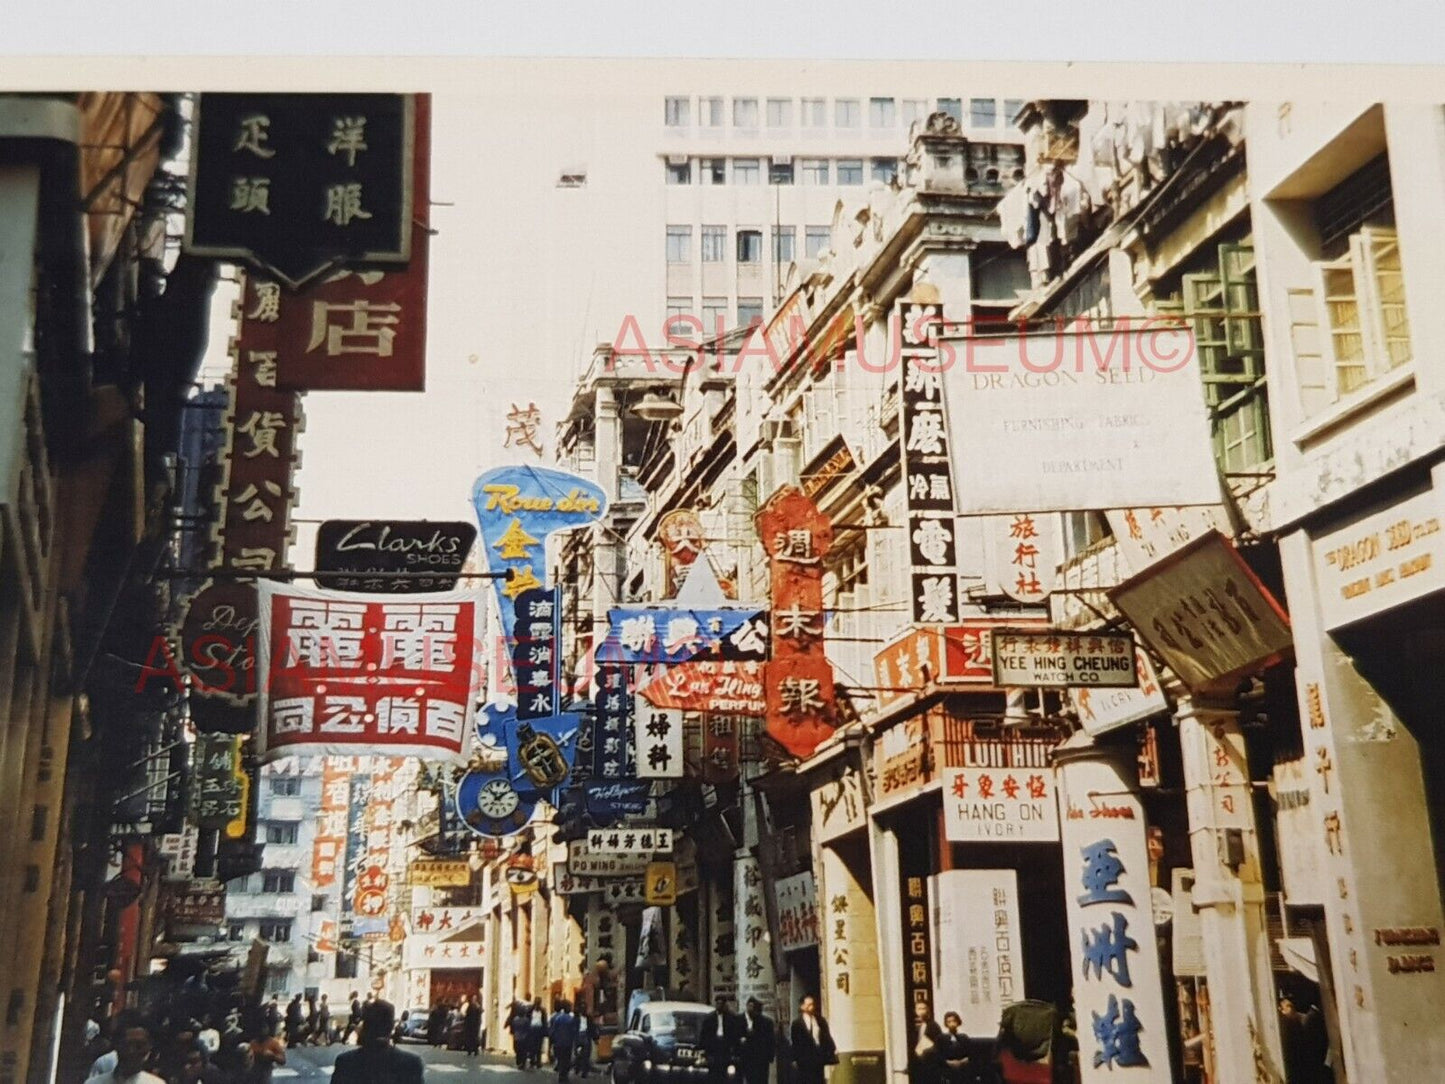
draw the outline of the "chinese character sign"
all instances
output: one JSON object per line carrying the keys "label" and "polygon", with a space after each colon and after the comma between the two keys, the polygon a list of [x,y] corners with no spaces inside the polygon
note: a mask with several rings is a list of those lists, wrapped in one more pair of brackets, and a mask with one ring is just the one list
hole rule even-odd
{"label": "chinese character sign", "polygon": [[439,759],[458,759],[473,724],[473,707],[478,695],[479,673],[473,663],[482,607],[474,594],[458,592],[419,596],[414,601],[384,600],[262,582],[257,588],[260,603],[262,682],[259,708],[261,748],[265,760],[300,752],[339,754],[362,752]]}
{"label": "chinese character sign", "polygon": [[[675,664],[694,659],[737,661],[761,661],[769,656],[769,615],[766,611],[673,609],[664,607],[635,607],[609,610],[610,625],[606,647],[612,659],[627,663]],[[812,636],[822,636],[822,616],[821,612],[810,616],[793,615],[796,624],[808,623]]]}
{"label": "chinese character sign", "polygon": [[1023,604],[1045,604],[1053,587],[1062,552],[1058,517],[1017,512],[1011,515],[985,518],[986,548],[989,565],[989,581],[1003,594]]}
{"label": "chinese character sign", "polygon": [[946,836],[950,842],[986,841],[1007,842],[1050,842],[1058,840],[1058,818],[1052,770],[1045,768],[994,769],[990,768],[949,768],[944,771],[943,795]]}
{"label": "chinese character sign", "polygon": [[635,748],[632,721],[633,696],[630,690],[629,667],[599,662],[595,671],[594,719],[592,736],[593,752],[593,780],[604,784],[617,782],[634,776]]}
{"label": "chinese character sign", "polygon": [[750,855],[736,859],[734,865],[734,919],[737,998],[741,1003],[754,996],[763,1004],[765,1013],[775,1017],[776,987],[771,942],[762,895],[765,888],[757,859]]}
{"label": "chinese character sign", "polygon": [[1082,1076],[1085,1082],[1129,1078],[1152,1080],[1168,1063],[1169,1054],[1157,948],[1151,904],[1147,834],[1143,808],[1124,772],[1108,760],[1092,757],[1069,760],[1057,767],[1066,907],[1069,925]]}
{"label": "chinese character sign", "polygon": [[1018,906],[1017,872],[1006,870],[951,870],[929,878],[934,948],[934,1002],[941,1010],[958,1011],[963,1020],[962,1031],[973,1036],[995,1032],[1004,1006],[1025,999],[1022,939],[1023,935]]}
{"label": "chinese character sign", "polygon": [[504,636],[510,641],[515,636],[517,597],[524,591],[545,586],[547,537],[556,531],[589,525],[606,513],[607,497],[596,484],[568,472],[529,466],[505,466],[483,473],[474,484],[472,500],[478,519],[486,563],[489,571],[509,573],[506,579],[494,581]]}
{"label": "chinese character sign", "polygon": [[959,619],[958,578],[959,555],[951,461],[950,435],[945,419],[943,380],[936,346],[929,341],[928,325],[942,320],[939,306],[901,305],[902,347],[901,423],[903,430],[903,481],[907,511],[906,525],[911,569],[911,619],[918,624],[941,624]]}
{"label": "chinese character sign", "polygon": [[512,666],[517,693],[516,718],[521,721],[541,719],[556,715],[558,708],[559,659],[561,642],[558,635],[561,608],[558,590],[534,588],[520,593],[515,600],[516,625],[512,645]]}
{"label": "chinese character sign", "polygon": [[349,758],[328,757],[323,759],[322,776],[322,791],[313,847],[311,879],[314,886],[319,889],[329,888],[336,883],[338,868],[344,860],[347,831],[347,815],[350,796],[349,780],[352,766]]}
{"label": "chinese character sign", "polygon": [[794,756],[806,757],[834,730],[835,698],[832,669],[823,650],[823,560],[832,543],[832,523],[799,488],[788,486],[777,491],[756,514],[756,526],[769,559],[771,587],[771,660],[766,666],[766,732]]}
{"label": "chinese character sign", "polygon": [[[315,568],[336,574],[316,577],[316,585],[327,589],[366,592],[415,593],[454,589],[477,536],[476,526],[462,522],[327,520],[318,529],[315,550]],[[379,574],[394,572],[408,573],[411,578],[389,579]]]}
{"label": "chinese character sign", "polygon": [[636,752],[636,777],[642,779],[681,779],[684,775],[683,742],[683,715],[680,711],[656,708],[639,696],[635,703],[633,719],[634,741]]}
{"label": "chinese character sign", "polygon": [[412,236],[415,101],[411,96],[376,94],[258,94],[208,93],[200,97],[194,133],[186,249],[198,255],[243,258],[294,288],[334,265],[403,264],[409,259]]}
{"label": "chinese character sign", "polygon": [[815,880],[812,871],[804,872],[778,880],[774,886],[781,948],[786,952],[818,945],[819,918]]}
{"label": "chinese character sign", "polygon": [[660,518],[657,527],[657,535],[664,551],[664,580],[662,597],[671,598],[676,595],[687,570],[697,559],[705,547],[704,529],[698,513],[690,509],[674,509]]}
{"label": "chinese character sign", "polygon": [[239,739],[227,735],[201,734],[192,747],[192,816],[197,826],[206,829],[222,828],[243,813],[243,800],[238,778],[241,763]]}

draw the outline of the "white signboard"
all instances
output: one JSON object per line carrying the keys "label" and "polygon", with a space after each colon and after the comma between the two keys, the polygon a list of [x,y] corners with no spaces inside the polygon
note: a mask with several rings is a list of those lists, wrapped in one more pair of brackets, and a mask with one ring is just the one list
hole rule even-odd
{"label": "white signboard", "polygon": [[679,779],[684,777],[684,740],[683,711],[655,707],[646,699],[639,695],[635,697],[633,725],[636,756],[636,777],[640,779]]}
{"label": "white signboard", "polygon": [[168,866],[164,879],[168,881],[186,881],[192,878],[197,855],[199,831],[196,827],[187,824],[180,833],[171,833],[161,836],[159,848],[160,853],[168,859]]}
{"label": "white signboard", "polygon": [[1312,547],[1319,600],[1325,628],[1331,630],[1445,588],[1445,531],[1440,530],[1445,514],[1439,494],[1429,491],[1314,539]]}
{"label": "white signboard", "polygon": [[642,877],[652,856],[642,851],[600,853],[591,849],[585,839],[568,842],[567,871],[574,876],[592,878]]}
{"label": "white signboard", "polygon": [[817,945],[819,917],[815,881],[812,871],[805,871],[789,877],[779,879],[774,887],[778,918],[780,945],[785,952]]}
{"label": "white signboard", "polygon": [[1013,870],[952,870],[928,878],[932,906],[934,969],[934,1003],[940,1011],[957,1011],[962,1019],[962,1032],[974,1036],[988,1036],[997,1033],[1002,1007],[1025,998],[1021,924],[1018,910],[1017,873]]}
{"label": "white signboard", "polygon": [[432,907],[421,906],[412,908],[411,919],[411,932],[415,934],[432,934],[444,936],[454,933],[461,928],[483,918],[485,913],[478,907]]}
{"label": "white signboard", "polygon": [[994,681],[1000,687],[1134,687],[1137,682],[1134,657],[1135,643],[1131,634],[1074,633],[1057,630],[1027,631],[997,629],[992,637]]}
{"label": "white signboard", "polygon": [[1217,530],[1226,536],[1232,536],[1233,530],[1227,511],[1221,503],[1213,506],[1198,506],[1183,508],[1136,508],[1109,510],[1104,514],[1130,573],[1143,572],[1163,558],[1211,530]]}
{"label": "white signboard", "polygon": [[1108,592],[1111,599],[1145,641],[1191,689],[1210,688],[1277,659],[1293,645],[1287,617],[1229,542],[1216,533],[1209,533],[1157,564],[1153,569]]}
{"label": "white signboard", "polygon": [[1060,334],[945,339],[939,346],[953,456],[969,469],[954,471],[958,512],[969,515],[1130,508],[1138,505],[1181,506],[1219,503],[1219,481],[1191,330],[1154,317],[1130,328],[1126,319],[1107,330],[1078,325]]}
{"label": "white signboard", "polygon": [[813,831],[820,841],[829,841],[865,825],[864,804],[860,772],[855,768],[848,768],[829,781],[816,785],[810,794]]}
{"label": "white signboard", "polygon": [[[637,855],[672,854],[674,842],[672,830],[663,828],[613,828],[589,830],[586,842],[589,854],[598,856],[613,855]],[[643,865],[645,871],[646,861]]]}
{"label": "white signboard", "polygon": [[1052,770],[1045,769],[951,768],[944,771],[943,788],[946,838],[951,842],[1053,842],[1059,839],[1057,806]]}
{"label": "white signboard", "polygon": [[1066,761],[1057,769],[1064,869],[1064,890],[1073,973],[1073,992],[1079,1028],[1080,1068],[1084,1084],[1127,1081],[1152,1082],[1169,1078],[1169,1048],[1151,893],[1146,824],[1143,808],[1131,784],[1114,764],[1100,757]]}
{"label": "white signboard", "polygon": [[486,964],[485,944],[479,930],[474,940],[448,941],[436,935],[409,934],[404,943],[404,957],[405,967],[411,970],[470,969],[481,968]]}
{"label": "white signboard", "polygon": [[1093,737],[1166,711],[1168,704],[1153,665],[1142,649],[1135,648],[1135,659],[1138,684],[1136,688],[1099,688],[1081,687],[1068,689],[1068,695],[1084,731]]}
{"label": "white signboard", "polygon": [[772,960],[771,942],[763,904],[763,879],[757,858],[745,855],[734,862],[734,916],[737,993],[739,1003],[745,1003],[748,998],[755,997],[762,1003],[765,1012],[776,1019],[776,983]]}

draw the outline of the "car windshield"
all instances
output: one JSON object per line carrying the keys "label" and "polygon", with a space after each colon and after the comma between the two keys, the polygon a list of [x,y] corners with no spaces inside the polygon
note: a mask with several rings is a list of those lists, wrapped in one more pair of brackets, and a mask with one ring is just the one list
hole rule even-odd
{"label": "car windshield", "polygon": [[649,1013],[647,1030],[653,1034],[668,1035],[683,1043],[694,1043],[698,1041],[706,1014],[698,1012],[676,1012],[663,1011]]}

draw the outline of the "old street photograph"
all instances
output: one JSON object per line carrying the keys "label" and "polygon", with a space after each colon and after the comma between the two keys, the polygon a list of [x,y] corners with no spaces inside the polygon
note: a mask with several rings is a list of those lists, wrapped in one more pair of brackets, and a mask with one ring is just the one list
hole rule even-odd
{"label": "old street photograph", "polygon": [[1155,1084],[1424,1084],[1445,1079],[1445,731],[1445,225],[1445,99],[1344,70],[1288,86],[1249,75],[943,61],[490,58],[363,64],[288,61],[0,68],[0,1084]]}

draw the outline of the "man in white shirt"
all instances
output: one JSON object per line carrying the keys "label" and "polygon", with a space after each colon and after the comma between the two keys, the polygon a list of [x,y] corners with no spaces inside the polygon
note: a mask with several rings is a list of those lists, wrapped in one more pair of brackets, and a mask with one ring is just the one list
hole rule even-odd
{"label": "man in white shirt", "polygon": [[139,1015],[132,1013],[122,1013],[117,1018],[114,1029],[116,1039],[115,1062],[109,1071],[91,1079],[104,1084],[165,1084],[162,1078],[146,1071],[145,1067],[151,1053],[152,1043],[149,1027]]}

